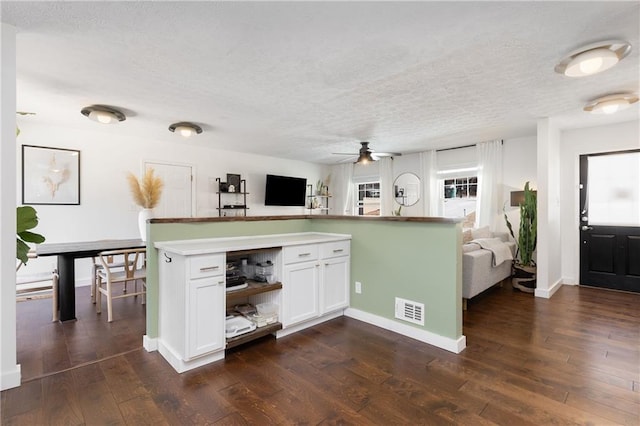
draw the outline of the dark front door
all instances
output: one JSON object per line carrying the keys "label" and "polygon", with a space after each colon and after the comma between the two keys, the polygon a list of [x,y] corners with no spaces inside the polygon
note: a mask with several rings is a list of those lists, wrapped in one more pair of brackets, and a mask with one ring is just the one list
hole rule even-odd
{"label": "dark front door", "polygon": [[640,292],[640,150],[584,155],[580,157],[580,284],[627,291]]}

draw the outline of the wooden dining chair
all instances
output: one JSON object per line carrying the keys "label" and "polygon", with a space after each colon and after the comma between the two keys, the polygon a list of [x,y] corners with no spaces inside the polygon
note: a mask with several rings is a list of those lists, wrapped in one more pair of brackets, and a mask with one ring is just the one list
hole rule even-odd
{"label": "wooden dining chair", "polygon": [[[96,312],[101,314],[102,295],[106,295],[107,303],[108,322],[112,322],[113,318],[113,299],[142,296],[142,303],[145,303],[146,287],[146,248],[136,248],[138,249],[114,250],[101,252],[98,257],[103,267],[97,271],[97,281],[95,290],[96,300]],[[134,291],[125,292],[115,295],[116,287],[125,287],[128,283],[132,283],[134,287]],[[114,258],[121,258],[121,261],[113,262]],[[122,263],[122,266],[114,266],[118,263]],[[139,282],[141,286],[139,291],[138,288]]]}
{"label": "wooden dining chair", "polygon": [[[59,275],[56,268],[51,272],[41,272],[37,273],[16,275],[16,302],[46,298],[52,298],[52,322],[59,321],[58,285],[59,281]],[[30,250],[27,255],[30,259],[38,258],[35,251]],[[23,263],[20,261],[16,267],[16,273],[21,269]]]}
{"label": "wooden dining chair", "polygon": [[[98,285],[98,272],[103,269],[103,264],[99,256],[92,257],[91,285],[90,294],[92,304],[96,304],[96,289]],[[117,256],[106,256],[106,259],[109,263],[113,272],[117,269],[123,270],[124,266],[123,256],[115,257]],[[126,281],[124,284],[123,292],[126,293],[127,289]]]}

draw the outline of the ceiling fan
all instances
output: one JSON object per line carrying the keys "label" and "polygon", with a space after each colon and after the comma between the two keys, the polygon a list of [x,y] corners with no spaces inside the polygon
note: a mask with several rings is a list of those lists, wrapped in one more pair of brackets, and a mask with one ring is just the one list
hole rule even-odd
{"label": "ceiling fan", "polygon": [[369,142],[361,142],[361,147],[358,153],[332,153],[336,155],[341,155],[358,156],[358,157],[354,164],[367,164],[376,161],[381,157],[401,156],[401,153],[387,152],[375,152],[369,148]]}

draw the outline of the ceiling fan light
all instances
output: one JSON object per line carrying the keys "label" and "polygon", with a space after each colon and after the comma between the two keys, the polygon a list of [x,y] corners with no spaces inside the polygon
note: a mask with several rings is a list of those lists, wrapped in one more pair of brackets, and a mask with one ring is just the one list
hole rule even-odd
{"label": "ceiling fan light", "polygon": [[86,107],[81,110],[82,114],[92,120],[98,122],[102,124],[114,124],[126,120],[126,116],[120,111],[114,108],[106,106],[98,105],[94,105],[92,106]]}
{"label": "ceiling fan light", "polygon": [[584,110],[596,114],[613,114],[619,111],[629,108],[634,103],[638,102],[638,96],[633,94],[613,94],[596,99],[584,107]]}
{"label": "ceiling fan light", "polygon": [[376,161],[374,160],[369,152],[363,152],[365,153],[361,153],[355,163],[356,164],[361,164],[365,165]]}
{"label": "ceiling fan light", "polygon": [[176,133],[176,132],[185,138],[189,138],[194,135],[202,133],[203,131],[201,127],[193,123],[187,122],[178,122],[180,123],[175,123],[168,127],[170,131]]}
{"label": "ceiling fan light", "polygon": [[555,71],[570,77],[580,77],[592,75],[606,70],[613,67],[621,60],[629,54],[631,50],[631,46],[627,41],[613,40],[598,42],[585,46],[578,50],[573,52],[565,58],[555,67]]}

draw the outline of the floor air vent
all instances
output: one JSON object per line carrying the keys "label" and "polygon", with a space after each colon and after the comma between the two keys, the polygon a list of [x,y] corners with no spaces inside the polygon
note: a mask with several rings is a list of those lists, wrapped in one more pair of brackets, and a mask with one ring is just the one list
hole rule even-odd
{"label": "floor air vent", "polygon": [[395,317],[415,324],[424,325],[424,304],[399,298],[395,298]]}

